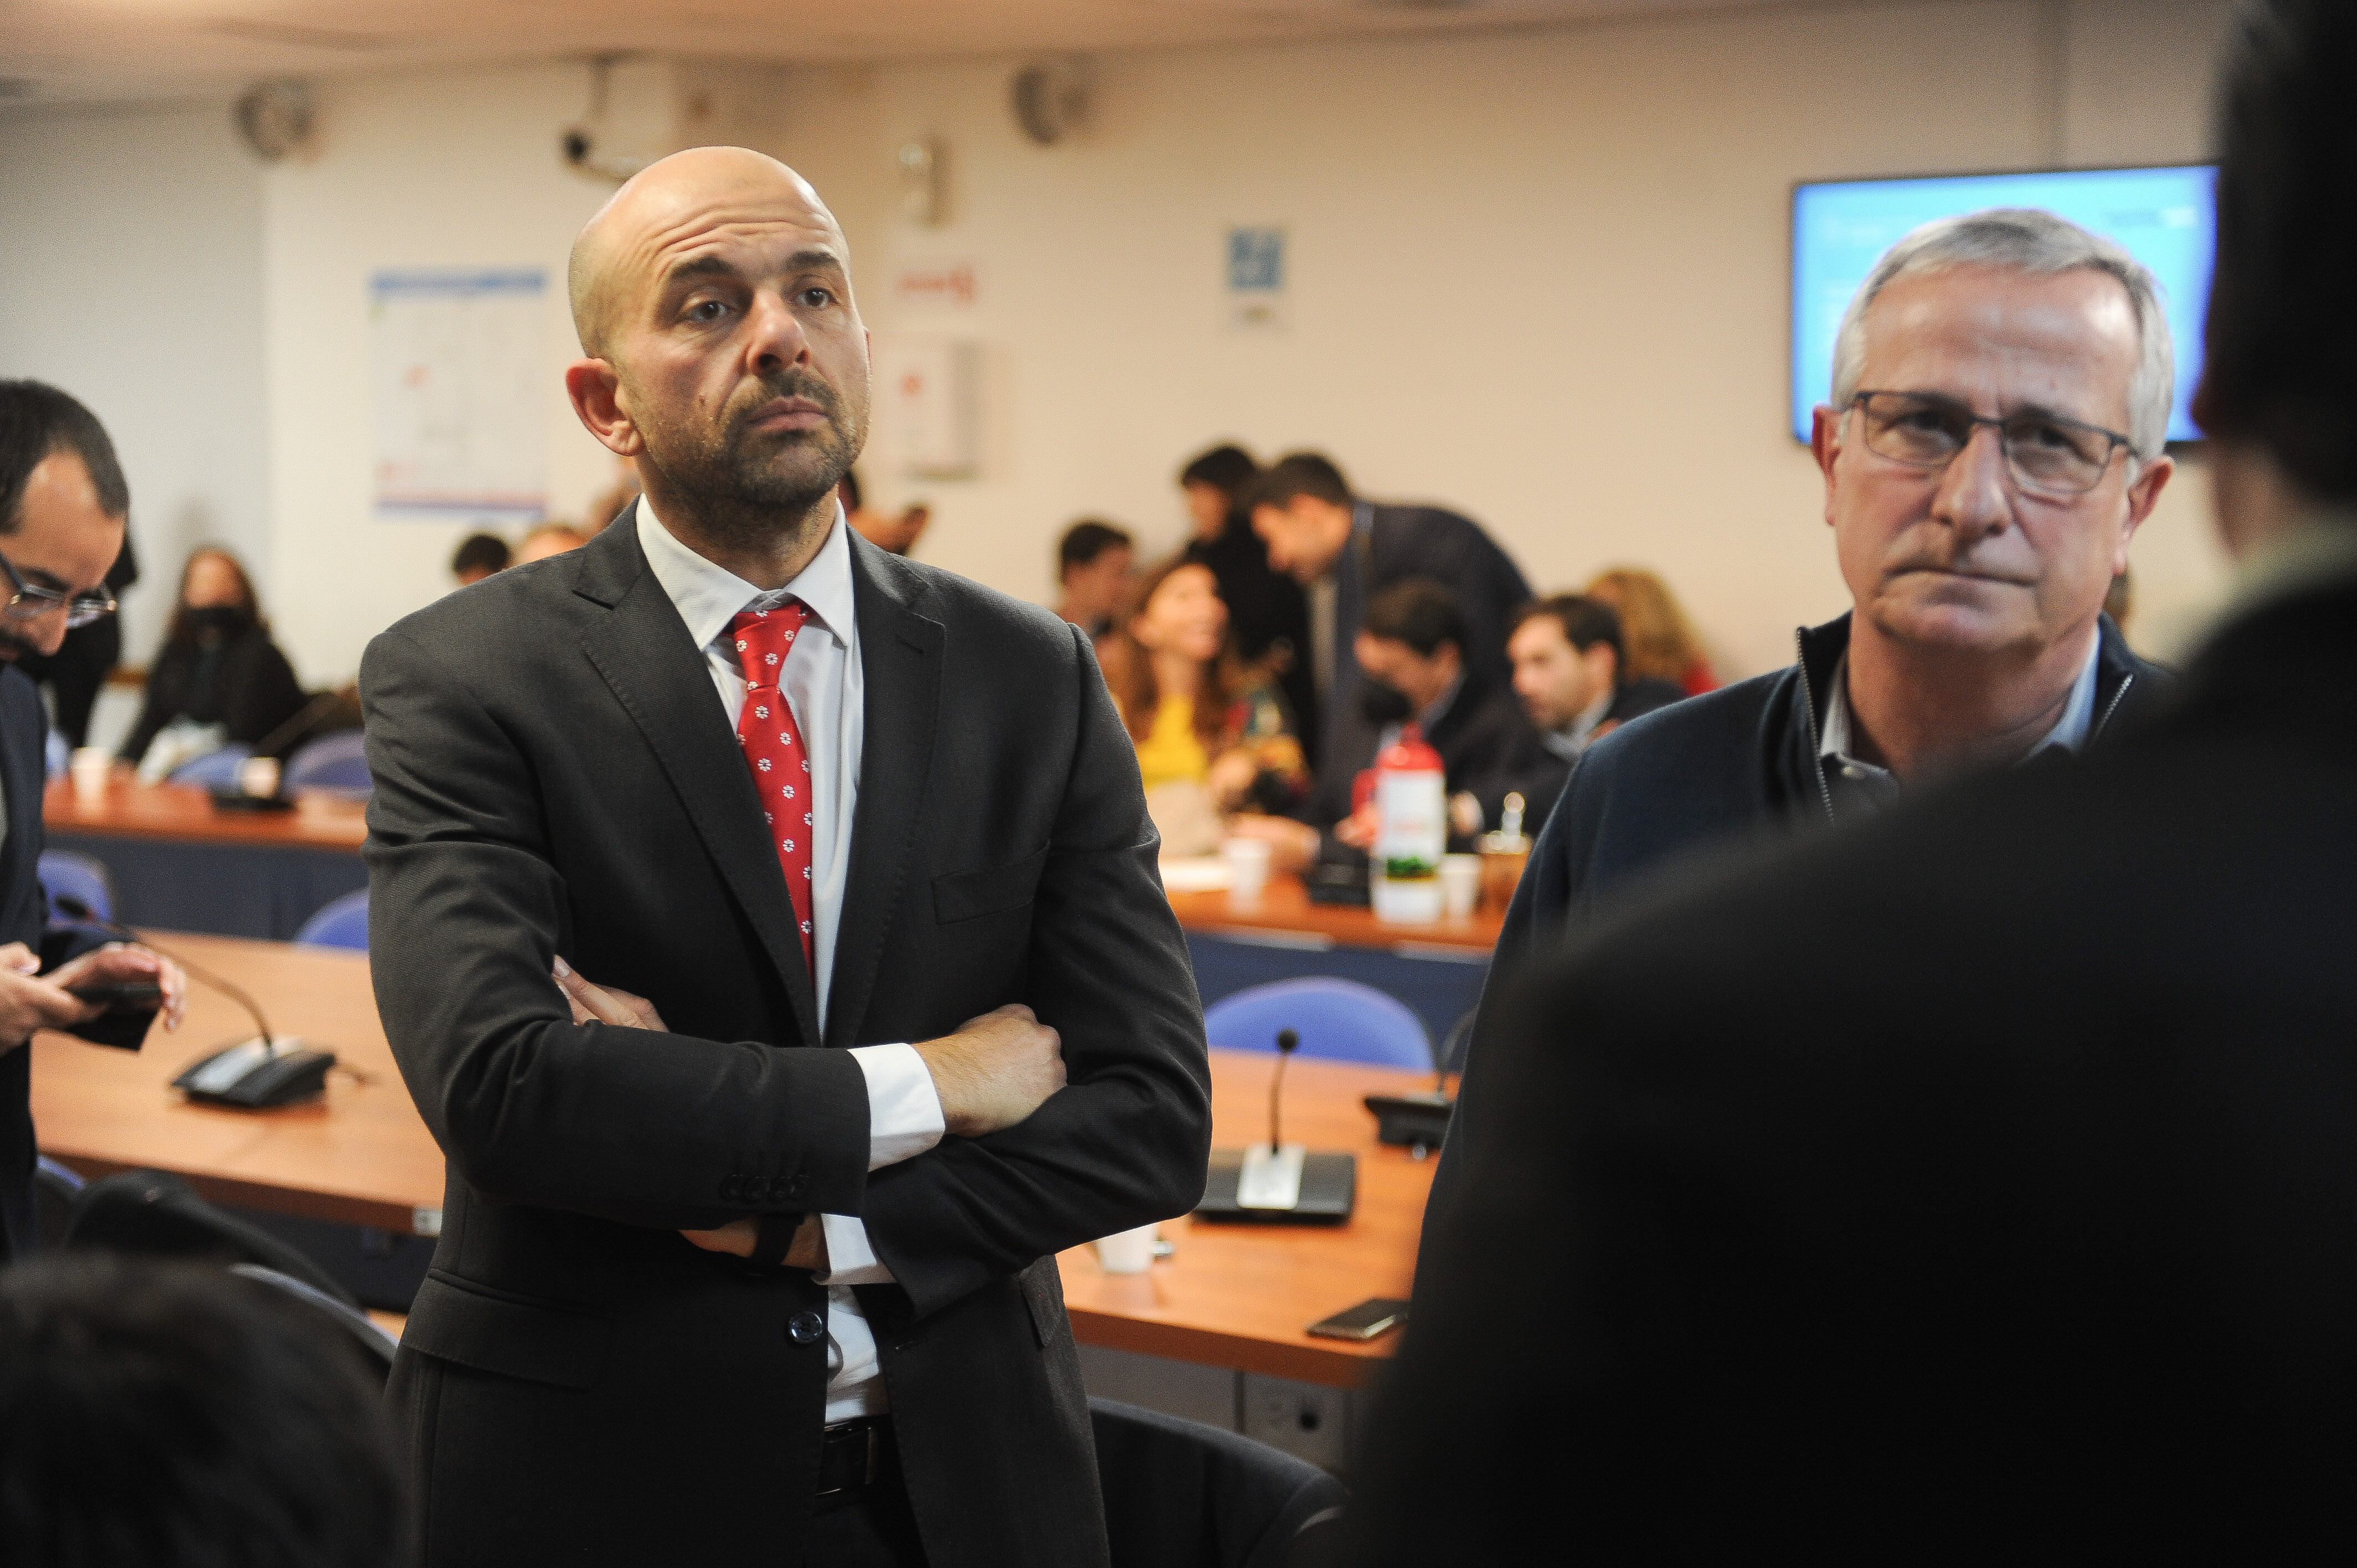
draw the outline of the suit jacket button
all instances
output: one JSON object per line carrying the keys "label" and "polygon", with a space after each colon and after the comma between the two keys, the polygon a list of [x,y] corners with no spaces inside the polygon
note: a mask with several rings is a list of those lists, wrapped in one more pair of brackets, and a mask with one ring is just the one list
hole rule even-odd
{"label": "suit jacket button", "polygon": [[792,1315],[787,1322],[786,1332],[789,1340],[800,1345],[807,1345],[822,1341],[824,1337],[824,1324],[816,1312],[803,1311]]}
{"label": "suit jacket button", "polygon": [[738,1201],[745,1187],[742,1175],[732,1175],[724,1178],[720,1185],[719,1195],[724,1201],[732,1202]]}
{"label": "suit jacket button", "polygon": [[799,1201],[808,1195],[810,1185],[809,1178],[803,1175],[795,1175],[786,1182],[784,1188],[784,1200],[790,1202]]}

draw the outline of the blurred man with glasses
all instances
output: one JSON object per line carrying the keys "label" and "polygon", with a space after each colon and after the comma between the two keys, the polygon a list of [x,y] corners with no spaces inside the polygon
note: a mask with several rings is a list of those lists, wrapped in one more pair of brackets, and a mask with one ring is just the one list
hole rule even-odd
{"label": "blurred man with glasses", "polygon": [[[38,1029],[63,1029],[112,1044],[137,1044],[158,1006],[177,1027],[186,983],[177,966],[146,949],[116,943],[75,927],[50,929],[38,867],[42,844],[47,722],[38,693],[15,662],[25,654],[54,654],[70,628],[94,623],[116,609],[104,580],[123,547],[129,504],[127,488],[110,440],[95,417],[73,398],[41,382],[0,381],[0,1264],[30,1252],[36,1243],[31,1181],[37,1150],[29,1107],[29,1039]],[[158,1001],[110,1006],[78,997],[76,991],[125,983],[156,984]]]}
{"label": "blurred man with glasses", "polygon": [[[1881,258],[1849,306],[1836,338],[1832,403],[1815,411],[1813,447],[1825,481],[1825,519],[1854,611],[1799,634],[1797,663],[1633,720],[1586,751],[1536,843],[1502,929],[1492,973],[1503,975],[1636,885],[1707,869],[1760,834],[1869,816],[1922,779],[2085,748],[2157,697],[2168,674],[2133,653],[2102,607],[2134,534],[2172,475],[2164,445],[2173,394],[2172,346],[2152,274],[2116,245],[2043,210],[1994,209],[1924,225]],[[1432,1198],[1437,1218],[1473,1179],[1487,1109],[1479,1067],[1491,1026],[1485,1018],[1469,1049],[1469,1075]]]}

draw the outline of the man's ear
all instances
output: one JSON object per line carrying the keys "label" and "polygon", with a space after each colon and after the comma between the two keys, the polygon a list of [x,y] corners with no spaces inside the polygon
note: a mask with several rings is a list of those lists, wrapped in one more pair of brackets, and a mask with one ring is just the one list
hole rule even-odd
{"label": "man's ear", "polygon": [[1835,522],[1833,503],[1835,485],[1835,464],[1842,448],[1842,413],[1821,403],[1813,410],[1811,448],[1825,482],[1824,521],[1830,528]]}
{"label": "man's ear", "polygon": [[620,400],[619,376],[609,362],[601,358],[587,358],[574,361],[565,369],[565,381],[569,398],[582,424],[608,449],[624,457],[634,457],[644,451],[644,442]]}
{"label": "man's ear", "polygon": [[2136,530],[2149,515],[2174,472],[2174,460],[2164,455],[2151,460],[2126,489],[2125,513],[2115,548],[2114,575],[2126,569],[2130,543]]}

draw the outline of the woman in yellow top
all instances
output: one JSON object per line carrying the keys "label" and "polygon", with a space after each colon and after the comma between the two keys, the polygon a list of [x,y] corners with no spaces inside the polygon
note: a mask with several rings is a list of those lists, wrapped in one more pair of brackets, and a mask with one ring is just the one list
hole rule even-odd
{"label": "woman in yellow top", "polygon": [[1165,562],[1146,574],[1135,592],[1132,613],[1099,647],[1105,677],[1137,750],[1143,782],[1150,794],[1172,786],[1196,785],[1217,811],[1283,810],[1307,785],[1307,769],[1268,670],[1244,667],[1228,642],[1228,617],[1211,568],[1180,557]]}

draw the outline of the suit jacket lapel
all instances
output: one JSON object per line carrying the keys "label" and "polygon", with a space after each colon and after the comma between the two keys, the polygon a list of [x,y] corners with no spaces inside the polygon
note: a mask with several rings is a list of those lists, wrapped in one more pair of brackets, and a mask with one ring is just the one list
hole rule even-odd
{"label": "suit jacket lapel", "polygon": [[853,574],[865,695],[860,782],[845,897],[838,925],[825,1041],[843,1047],[857,1044],[890,918],[899,902],[929,789],[940,689],[943,627],[911,608],[926,591],[920,578],[902,563],[852,533]]}
{"label": "suit jacket lapel", "polygon": [[802,1041],[819,1041],[814,989],[776,852],[763,828],[759,798],[713,686],[704,653],[694,646],[668,595],[648,567],[639,545],[633,508],[584,548],[576,591],[612,612],[583,641],[583,650],[649,743],[724,879],[751,923],[791,998]]}

